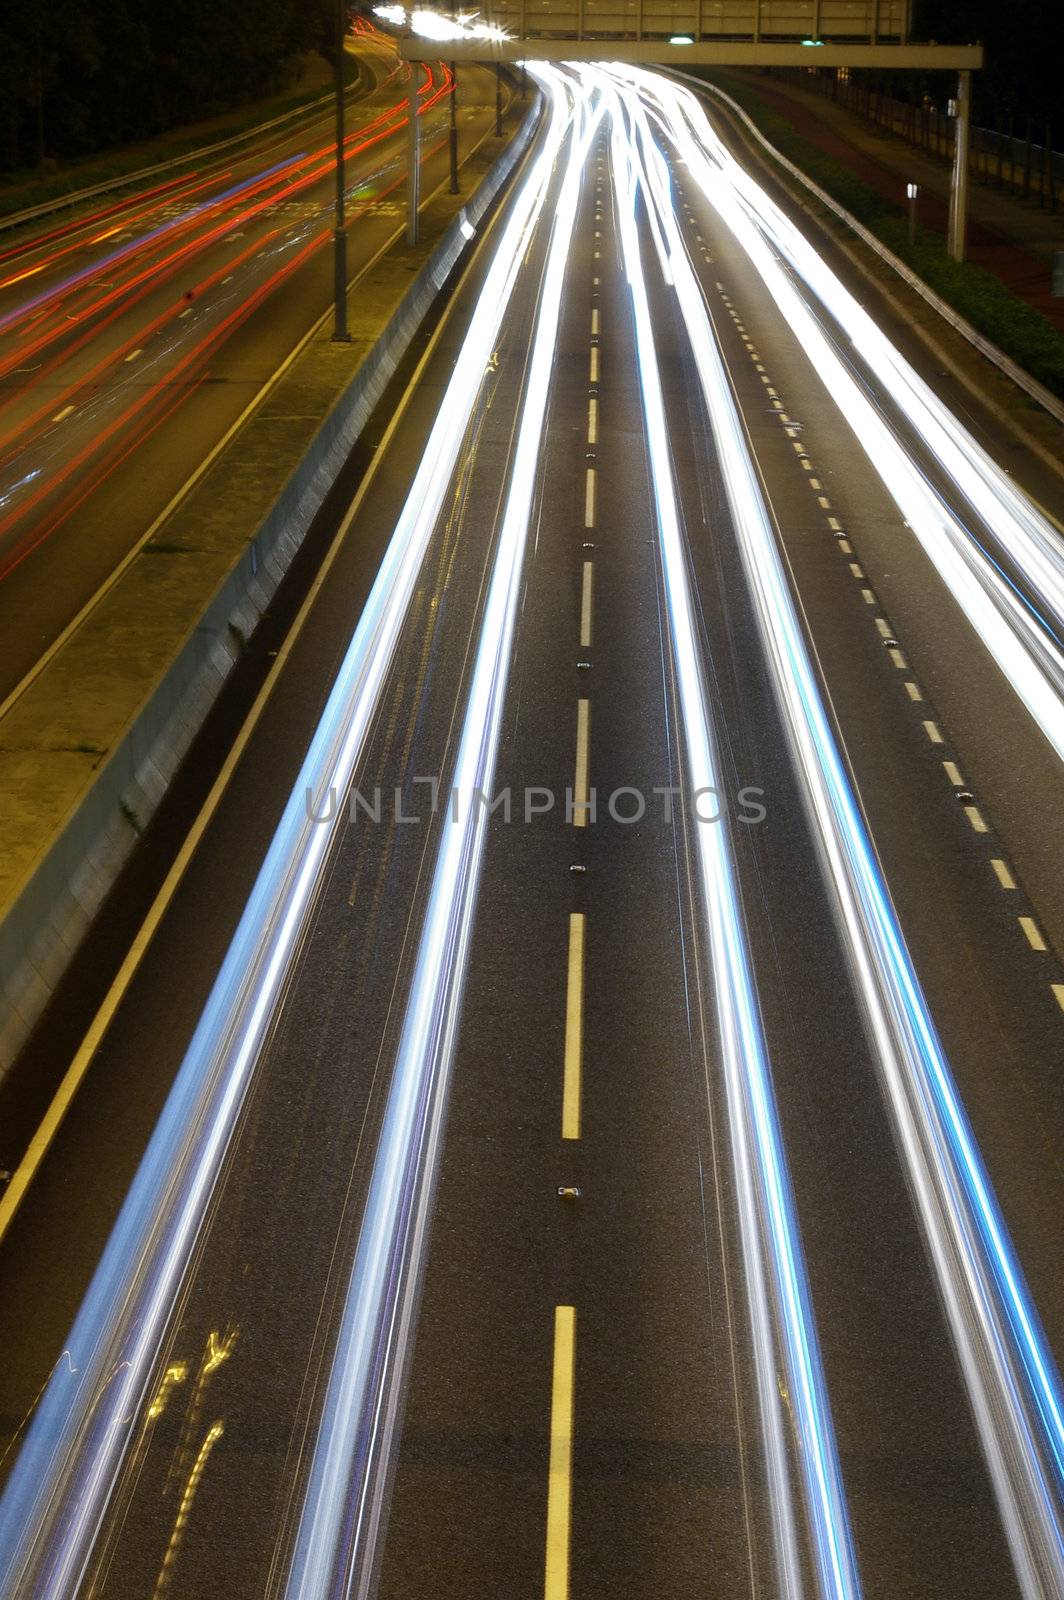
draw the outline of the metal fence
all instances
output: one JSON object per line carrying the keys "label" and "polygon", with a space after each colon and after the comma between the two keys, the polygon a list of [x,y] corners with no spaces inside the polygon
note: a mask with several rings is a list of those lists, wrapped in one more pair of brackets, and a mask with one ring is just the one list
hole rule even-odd
{"label": "metal fence", "polygon": [[479,14],[517,37],[593,39],[664,39],[682,33],[700,41],[821,42],[904,42],[908,36],[910,0],[486,0]]}
{"label": "metal fence", "polygon": [[[1029,119],[1010,118],[1009,128],[970,127],[969,172],[974,179],[1012,191],[1054,211],[1064,197],[1064,152],[1052,149],[1049,129]],[[953,118],[926,99],[923,103],[902,101],[870,88],[862,75],[840,70],[837,74],[823,71],[801,75],[801,82],[838,101],[852,111],[926,152],[952,163],[954,148]],[[1023,128],[1022,135],[1016,132],[1017,121]]]}

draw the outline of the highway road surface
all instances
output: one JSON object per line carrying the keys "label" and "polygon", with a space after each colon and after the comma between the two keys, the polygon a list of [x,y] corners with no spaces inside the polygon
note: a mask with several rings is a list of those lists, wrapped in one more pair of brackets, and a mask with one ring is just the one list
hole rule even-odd
{"label": "highway road surface", "polygon": [[223,796],[17,1211],[0,1215],[0,1413],[8,1443],[0,1515],[0,1595],[325,1600],[325,1596],[879,1600],[1050,1600],[1064,1596],[1064,1289],[1064,976],[1060,966],[1062,547],[1056,524],[1000,469],[976,404],[963,421],[779,208],[713,110],[672,81],[631,69],[541,70],[543,122],[338,524],[324,576],[282,651]]}
{"label": "highway road surface", "polygon": [[[327,104],[306,117],[150,183],[0,239],[0,704],[6,700],[157,519],[331,302],[335,139],[332,108]],[[406,72],[391,38],[360,18],[349,42],[361,65],[363,91],[349,102],[345,137],[349,270],[353,278],[402,227],[408,135]],[[446,63],[420,67],[424,195],[445,179],[452,79]],[[465,153],[494,127],[495,76],[477,67],[461,75],[460,146]]]}

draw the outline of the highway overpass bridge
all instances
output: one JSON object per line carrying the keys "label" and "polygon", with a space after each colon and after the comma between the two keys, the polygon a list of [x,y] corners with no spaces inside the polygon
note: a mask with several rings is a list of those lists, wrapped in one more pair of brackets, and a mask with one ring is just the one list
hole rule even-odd
{"label": "highway overpass bridge", "polygon": [[[447,41],[446,49],[453,63],[488,61],[500,66],[535,61],[621,61],[652,67],[724,66],[753,68],[810,67],[861,70],[939,70],[957,74],[956,92],[951,103],[957,126],[951,193],[948,245],[954,260],[964,258],[967,202],[967,175],[972,73],[983,65],[983,47],[977,43],[914,42],[910,36],[911,0],[494,0],[476,14],[495,34]],[[439,58],[442,42],[408,32],[401,42],[402,54],[411,61]],[[417,162],[411,159],[409,230],[412,241],[417,231]],[[420,138],[418,118],[410,118],[412,140]]]}

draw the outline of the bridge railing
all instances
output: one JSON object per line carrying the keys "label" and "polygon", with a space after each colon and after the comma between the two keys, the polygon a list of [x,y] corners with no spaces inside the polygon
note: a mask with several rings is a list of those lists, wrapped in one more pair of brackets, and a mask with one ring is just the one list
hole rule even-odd
{"label": "bridge railing", "polygon": [[678,34],[689,34],[696,40],[794,42],[822,40],[844,42],[904,42],[908,36],[909,0],[496,0],[479,10],[485,19],[520,37],[591,39],[665,39]]}

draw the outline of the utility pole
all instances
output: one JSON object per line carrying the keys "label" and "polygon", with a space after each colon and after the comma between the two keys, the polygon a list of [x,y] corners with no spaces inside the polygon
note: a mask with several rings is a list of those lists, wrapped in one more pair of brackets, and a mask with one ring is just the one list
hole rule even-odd
{"label": "utility pole", "polygon": [[334,250],[334,324],[333,339],[337,342],[349,342],[350,337],[347,324],[347,266],[345,200],[344,142],[345,138],[344,77],[344,48],[347,18],[347,0],[336,0],[335,28],[336,32],[336,103],[335,108],[336,126]]}
{"label": "utility pole", "polygon": [[948,228],[948,253],[954,261],[963,261],[965,256],[968,175],[968,155],[971,91],[971,71],[966,69],[959,72],[957,97],[949,106],[954,118],[954,158],[951,183]]}

